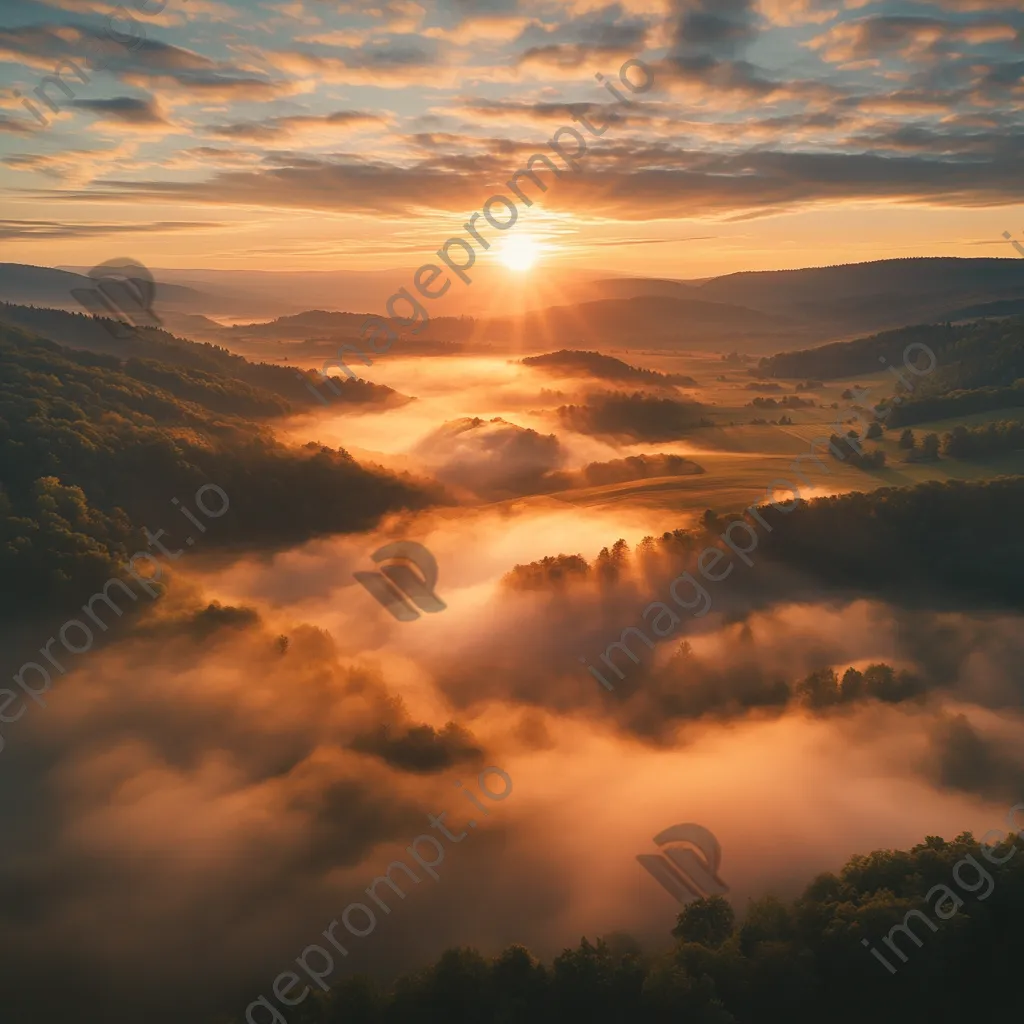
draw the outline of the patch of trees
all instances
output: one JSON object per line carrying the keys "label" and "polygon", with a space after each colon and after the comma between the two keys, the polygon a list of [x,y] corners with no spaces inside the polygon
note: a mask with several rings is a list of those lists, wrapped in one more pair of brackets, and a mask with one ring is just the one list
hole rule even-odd
{"label": "patch of trees", "polygon": [[699,427],[711,424],[702,414],[703,408],[699,403],[649,396],[639,392],[630,395],[607,393],[590,397],[585,405],[561,406],[557,413],[564,426],[580,433],[631,437],[638,440],[656,442],[673,440]]}
{"label": "patch of trees", "polygon": [[528,366],[587,376],[598,379],[691,387],[697,387],[697,382],[691,377],[678,374],[668,374],[657,371],[635,367],[616,358],[594,351],[560,350],[556,352],[525,358],[521,362]]}
{"label": "patch of trees", "polygon": [[863,672],[854,668],[848,668],[840,679],[834,669],[828,668],[811,673],[796,685],[793,692],[796,700],[808,708],[817,711],[873,700],[888,703],[900,703],[922,697],[929,689],[921,678],[905,670],[894,670],[891,666],[881,663],[869,665]]}
{"label": "patch of trees", "polygon": [[1024,407],[1024,377],[1007,387],[989,387],[970,390],[954,390],[946,393],[907,399],[891,408],[886,421],[890,427],[899,427],[937,420],[955,418],[998,410]]}
{"label": "patch of trees", "polygon": [[881,488],[868,494],[856,493],[815,499],[784,515],[766,505],[761,512],[772,522],[771,555],[824,582],[877,594],[954,595],[961,606],[977,603],[1019,607],[1024,601],[1019,582],[1024,569],[1024,535],[1016,527],[1011,510],[1024,507],[1024,477],[1016,476],[984,481],[926,482],[911,488]]}
{"label": "patch of trees", "polygon": [[704,472],[702,467],[688,459],[674,454],[632,456],[622,459],[588,464],[580,473],[586,486],[601,486],[649,478],[700,474]]}
{"label": "patch of trees", "polygon": [[866,471],[874,471],[884,468],[886,464],[886,457],[884,452],[880,450],[866,451],[861,448],[855,435],[851,437],[831,434],[829,444],[829,450],[834,458]]}
{"label": "patch of trees", "polygon": [[[908,850],[885,849],[851,857],[838,872],[820,874],[793,900],[770,895],[748,900],[740,915],[722,895],[693,901],[680,910],[667,947],[650,952],[626,933],[613,933],[592,942],[585,938],[544,964],[518,944],[488,958],[471,948],[447,949],[434,964],[385,984],[361,975],[347,978],[326,992],[313,990],[293,1015],[304,1024],[561,1024],[567,1022],[662,1024],[864,1024],[903,1024],[907,1021],[957,1022],[975,1017],[981,999],[988,1015],[1009,1019],[1019,1010],[1018,976],[1024,941],[1019,922],[1024,911],[1024,860],[1012,834],[988,848],[966,831],[948,841],[933,835]],[[870,950],[877,949],[895,969],[891,972]]]}
{"label": "patch of trees", "polygon": [[213,483],[229,493],[230,511],[204,539],[206,545],[283,544],[320,534],[367,528],[389,510],[426,505],[435,495],[410,479],[359,466],[348,453],[314,444],[298,450],[279,444],[265,427],[228,411],[266,409],[279,399],[232,378],[158,363],[68,349],[0,324],[0,570],[5,580],[0,613],[12,615],[87,596],[112,575],[128,553],[148,549],[141,530],[167,527],[172,545],[189,531],[185,519],[176,527],[171,497],[187,502],[200,486]]}
{"label": "patch of trees", "polygon": [[952,432],[945,434],[943,440],[943,453],[949,457],[959,459],[973,459],[1015,451],[1024,450],[1024,422],[1016,421],[1000,421],[972,429],[962,425],[955,427]]}
{"label": "patch of trees", "polygon": [[761,397],[755,398],[749,406],[759,409],[792,409],[813,408],[815,404],[814,400],[802,399],[796,396],[786,396],[780,399]]}

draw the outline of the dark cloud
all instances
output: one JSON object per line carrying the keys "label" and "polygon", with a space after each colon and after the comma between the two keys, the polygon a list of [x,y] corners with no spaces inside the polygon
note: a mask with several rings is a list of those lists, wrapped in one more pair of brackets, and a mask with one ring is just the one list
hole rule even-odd
{"label": "dark cloud", "polygon": [[723,57],[732,57],[745,50],[758,36],[762,19],[755,0],[672,0],[671,9],[673,22],[671,57],[683,59],[697,55],[711,55]]}
{"label": "dark cloud", "polygon": [[71,107],[89,112],[110,120],[116,120],[132,125],[164,125],[168,123],[153,99],[140,99],[128,97],[117,97],[109,99],[87,99],[70,101]]}
{"label": "dark cloud", "polygon": [[0,30],[0,58],[27,62],[44,74],[52,74],[60,62],[67,62],[62,67],[61,76],[77,90],[89,84],[100,66],[123,82],[143,88],[152,87],[163,83],[175,85],[178,96],[192,94],[199,99],[263,100],[292,91],[292,87],[268,77],[258,77],[242,71],[227,63],[211,59],[194,52],[153,39],[135,38],[123,46],[102,32],[80,26],[55,24],[42,26],[28,26]]}
{"label": "dark cloud", "polygon": [[[667,144],[653,147],[619,144],[593,149],[580,176],[556,181],[544,198],[551,208],[644,219],[654,216],[719,216],[743,213],[772,214],[818,203],[868,199],[972,207],[1015,204],[1024,200],[1024,184],[1018,160],[1012,153],[967,161],[954,156],[762,151],[729,154],[679,149]],[[411,214],[426,207],[461,213],[492,193],[495,175],[511,176],[519,164],[492,154],[477,156],[452,154],[408,167],[382,163],[342,162],[278,153],[275,167],[223,172],[204,182],[99,181],[92,189],[37,194],[69,200],[107,201],[114,192],[123,202],[166,201]],[[517,144],[521,153],[544,149]]]}
{"label": "dark cloud", "polygon": [[1016,802],[1024,796],[1024,766],[1016,743],[993,736],[986,736],[961,713],[955,717],[943,716],[933,729],[928,769],[936,784],[980,796],[992,801]]}

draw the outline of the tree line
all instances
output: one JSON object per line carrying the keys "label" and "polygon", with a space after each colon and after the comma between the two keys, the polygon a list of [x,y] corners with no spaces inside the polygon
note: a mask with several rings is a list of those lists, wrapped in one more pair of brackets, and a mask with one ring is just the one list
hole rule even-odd
{"label": "tree line", "polygon": [[[838,871],[819,874],[792,900],[770,895],[748,901],[739,913],[721,895],[689,903],[679,914],[663,949],[651,952],[623,932],[578,942],[545,964],[519,944],[490,957],[467,947],[446,950],[435,963],[386,983],[358,975],[309,997],[287,1017],[290,1024],[563,1024],[568,1021],[651,1024],[862,1024],[866,1020],[889,1024],[926,1020],[952,1024],[975,1017],[980,1005],[994,1019],[1019,1013],[1018,968],[1024,949],[1024,861],[1013,835],[984,847],[967,831],[949,841],[933,835],[908,850],[885,849],[851,857]],[[897,969],[893,974],[868,951],[878,946]]]}

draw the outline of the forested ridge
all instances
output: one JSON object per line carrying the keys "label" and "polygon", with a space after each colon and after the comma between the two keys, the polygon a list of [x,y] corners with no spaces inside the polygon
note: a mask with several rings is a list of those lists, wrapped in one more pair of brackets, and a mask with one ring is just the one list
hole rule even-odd
{"label": "forested ridge", "polygon": [[396,404],[409,400],[388,387],[356,378],[330,377],[330,387],[315,373],[300,377],[295,369],[271,363],[255,363],[220,346],[183,339],[157,328],[128,329],[123,323],[64,311],[0,303],[0,325],[17,328],[68,348],[115,356],[124,361],[155,361],[168,368],[173,367],[219,376],[264,392],[265,407],[258,412],[251,410],[234,410],[246,415],[281,415],[323,405],[306,384],[319,388],[324,401],[357,404]]}
{"label": "forested ridge", "polygon": [[[1011,476],[982,481],[930,481],[911,487],[890,487],[806,500],[787,514],[764,504],[757,511],[773,527],[753,557],[798,568],[805,578],[834,587],[869,594],[956,600],[963,603],[1020,608],[1024,598],[1018,581],[1024,572],[1024,535],[1015,526],[1024,502],[1024,476]],[[578,554],[552,556],[512,570],[505,579],[508,586],[525,589],[556,589],[570,579],[596,578],[613,582],[631,557],[641,566],[689,566],[704,547],[715,544],[739,513],[717,515],[709,511],[700,526],[643,539],[631,553],[624,540],[603,551],[592,564]]]}
{"label": "forested ridge", "polygon": [[[957,391],[1009,387],[1024,376],[1024,317],[951,325],[950,324],[916,325],[847,342],[836,342],[814,349],[782,353],[763,359],[758,368],[759,377],[825,380],[885,371],[894,366],[913,387],[904,397],[913,400]],[[928,346],[938,361],[930,372],[922,372],[918,377],[904,367],[904,354],[909,346]],[[922,348],[916,347],[906,355],[921,371],[929,371],[929,361]]]}
{"label": "forested ridge", "polygon": [[[592,942],[585,938],[545,965],[517,944],[490,958],[470,948],[449,949],[432,965],[384,984],[360,975],[341,980],[326,994],[316,990],[286,1016],[293,1024],[564,1024],[568,1022],[664,1024],[891,1024],[931,1021],[953,1024],[983,1014],[996,1020],[1019,1012],[1018,974],[1024,947],[1024,857],[1012,834],[993,847],[983,847],[968,831],[949,841],[931,835],[909,850],[881,850],[851,857],[837,873],[820,874],[792,901],[768,895],[748,902],[737,911],[721,896],[688,904],[678,915],[671,948],[649,953],[622,932]],[[871,954],[872,947],[886,957],[895,974]],[[901,956],[884,943],[889,936]]]}
{"label": "forested ridge", "polygon": [[75,601],[117,573],[117,563],[134,550],[147,550],[141,529],[173,528],[171,498],[189,502],[198,487],[212,483],[229,494],[232,509],[203,542],[212,545],[278,544],[299,541],[315,534],[364,529],[390,509],[423,506],[437,495],[421,484],[357,464],[347,452],[311,444],[300,450],[281,445],[267,428],[247,418],[279,410],[282,399],[228,375],[151,361],[68,349],[0,323],[0,567],[6,579],[0,609],[6,615],[29,614],[50,602]]}

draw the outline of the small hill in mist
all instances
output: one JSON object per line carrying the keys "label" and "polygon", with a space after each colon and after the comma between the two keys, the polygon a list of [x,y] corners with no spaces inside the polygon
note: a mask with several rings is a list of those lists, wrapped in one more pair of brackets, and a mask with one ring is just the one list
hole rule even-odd
{"label": "small hill in mist", "polygon": [[[73,289],[95,290],[97,282],[89,276],[66,270],[9,263],[0,263],[0,301],[25,304],[37,304],[54,308],[80,310],[81,305],[72,293]],[[192,288],[170,284],[157,284],[160,305],[186,311],[211,310],[218,304],[214,298]]]}
{"label": "small hill in mist", "polygon": [[591,395],[584,404],[562,406],[558,410],[559,419],[566,428],[585,434],[633,439],[638,441],[661,442],[678,439],[698,428],[709,424],[703,415],[704,407],[696,402],[654,397],[637,392],[633,394],[608,393]]}
{"label": "small hill in mist", "polygon": [[565,454],[556,436],[541,434],[498,417],[489,420],[473,417],[447,422],[432,432],[417,445],[415,453],[433,472],[442,483],[456,486],[484,498],[494,499],[551,490],[546,478],[563,464]]}
{"label": "small hill in mist", "polygon": [[548,354],[523,358],[522,364],[570,376],[585,376],[604,380],[674,386],[697,387],[697,382],[691,377],[678,374],[668,374],[632,366],[619,359],[593,351],[562,350]]}

